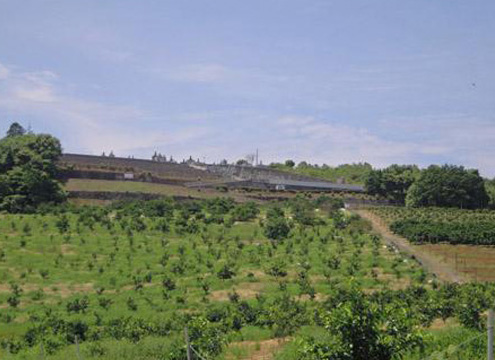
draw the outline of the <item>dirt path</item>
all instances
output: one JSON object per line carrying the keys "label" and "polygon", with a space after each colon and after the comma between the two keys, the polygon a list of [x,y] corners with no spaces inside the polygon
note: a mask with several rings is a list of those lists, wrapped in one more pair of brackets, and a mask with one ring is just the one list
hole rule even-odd
{"label": "dirt path", "polygon": [[427,271],[435,275],[439,280],[447,282],[463,283],[471,281],[463,274],[458,272],[448,264],[444,263],[437,257],[422,250],[420,246],[414,246],[406,239],[392,233],[382,219],[368,211],[364,210],[353,210],[353,211],[371,222],[374,230],[382,236],[385,242],[396,246],[401,251],[414,256]]}
{"label": "dirt path", "polygon": [[[236,347],[249,349],[250,354],[247,356],[242,358],[242,360],[273,360],[275,353],[283,347],[289,340],[289,338],[282,338],[280,339],[273,339],[255,342],[256,341],[245,341],[236,343],[229,345],[232,347]],[[227,359],[231,359],[228,356]]]}

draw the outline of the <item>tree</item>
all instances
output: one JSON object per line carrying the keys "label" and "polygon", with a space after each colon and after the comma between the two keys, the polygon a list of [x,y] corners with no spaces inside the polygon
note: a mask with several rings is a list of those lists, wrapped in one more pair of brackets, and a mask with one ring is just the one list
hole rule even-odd
{"label": "tree", "polygon": [[416,182],[408,189],[406,200],[406,205],[413,207],[435,206],[442,207],[455,207],[473,209],[487,207],[489,200],[485,187],[484,181],[477,170],[467,169],[461,166],[449,165],[438,166],[432,165],[426,169],[422,171],[420,176]]}
{"label": "tree", "polygon": [[325,314],[322,315],[324,326],[330,338],[323,342],[312,337],[306,339],[300,350],[300,359],[337,360],[390,360],[394,358],[398,358],[406,351],[422,345],[423,338],[412,318],[407,307],[400,304],[382,305],[369,300],[366,295],[355,289],[353,289],[343,296],[343,300]]}
{"label": "tree", "polygon": [[490,180],[489,179],[485,180],[485,188],[487,193],[489,197],[489,205],[491,208],[495,208],[495,178]]}
{"label": "tree", "polygon": [[302,225],[307,226],[312,226],[317,224],[322,220],[315,216],[314,209],[314,204],[307,199],[302,196],[298,195],[289,201],[290,207],[291,208],[294,221]]}
{"label": "tree", "polygon": [[302,325],[307,321],[306,307],[295,300],[285,291],[281,296],[275,298],[268,311],[270,323],[276,337],[281,337],[291,335]]}
{"label": "tree", "polygon": [[224,280],[233,278],[236,274],[234,270],[232,265],[228,264],[224,264],[217,274],[218,278],[222,279]]}
{"label": "tree", "polygon": [[265,236],[269,239],[274,240],[281,240],[286,238],[290,232],[290,228],[285,218],[280,216],[274,217],[268,217],[264,229]]}
{"label": "tree", "polygon": [[14,308],[16,308],[20,303],[20,297],[23,290],[22,289],[20,286],[14,283],[12,283],[10,284],[11,288],[11,292],[12,290],[11,296],[8,297],[7,301],[10,306]]}
{"label": "tree", "polygon": [[8,136],[0,140],[0,210],[6,210],[10,212],[26,212],[33,211],[39,204],[49,202],[59,202],[65,199],[65,195],[57,178],[58,173],[56,162],[62,153],[60,142],[52,136],[44,134],[30,134]]}
{"label": "tree", "polygon": [[235,221],[248,221],[256,218],[256,217],[259,213],[259,209],[255,202],[247,202],[242,204],[236,205],[233,209],[231,213],[232,217]]}
{"label": "tree", "polygon": [[400,203],[404,203],[406,196],[408,190],[418,177],[419,177],[420,171],[416,165],[395,165],[395,164],[383,169],[369,171],[365,181],[365,187],[367,192],[373,195],[379,195]]}
{"label": "tree", "polygon": [[237,159],[236,165],[241,166],[247,166],[251,164],[246,160],[244,159],[239,159],[238,161]]}
{"label": "tree", "polygon": [[19,123],[15,122],[14,123],[13,122],[6,133],[7,137],[21,136],[25,134],[26,132],[26,131]]}
{"label": "tree", "polygon": [[292,160],[290,159],[285,161],[285,166],[290,167],[288,168],[293,168],[295,166],[295,162]]}

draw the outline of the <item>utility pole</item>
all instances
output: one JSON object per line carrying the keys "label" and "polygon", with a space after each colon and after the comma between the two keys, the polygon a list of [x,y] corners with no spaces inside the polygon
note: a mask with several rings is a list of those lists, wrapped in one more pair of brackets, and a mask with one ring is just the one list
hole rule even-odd
{"label": "utility pole", "polygon": [[488,315],[487,332],[488,340],[487,342],[488,346],[487,350],[488,356],[488,360],[494,360],[494,318],[495,318],[493,309],[489,309]]}
{"label": "utility pole", "polygon": [[188,330],[187,325],[184,329],[184,335],[186,343],[187,359],[188,360],[192,360],[192,354],[191,347],[189,339]]}

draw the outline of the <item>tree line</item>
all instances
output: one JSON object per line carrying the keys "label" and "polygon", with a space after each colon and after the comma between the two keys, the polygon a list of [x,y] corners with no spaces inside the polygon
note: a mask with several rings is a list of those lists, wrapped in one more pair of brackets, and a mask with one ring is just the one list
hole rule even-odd
{"label": "tree line", "polygon": [[452,207],[470,209],[486,208],[491,202],[485,185],[485,181],[476,169],[467,169],[462,166],[444,164],[446,165],[432,165],[425,169],[420,169],[415,165],[392,165],[384,169],[370,170],[365,182],[366,191],[371,194],[380,196],[401,204],[412,207]]}

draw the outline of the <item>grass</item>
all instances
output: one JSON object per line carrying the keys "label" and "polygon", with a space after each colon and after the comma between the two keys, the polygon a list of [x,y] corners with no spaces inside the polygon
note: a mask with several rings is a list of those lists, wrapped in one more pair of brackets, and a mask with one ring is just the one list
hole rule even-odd
{"label": "grass", "polygon": [[442,262],[459,272],[465,274],[474,281],[489,282],[495,281],[495,246],[464,245],[435,244],[416,245],[423,251],[433,254]]}
{"label": "grass", "polygon": [[[255,201],[259,202],[261,201],[266,202],[272,199],[283,198],[290,198],[295,196],[295,193],[282,192],[230,190],[228,193],[222,192],[214,188],[198,189],[188,188],[184,186],[142,182],[107,180],[81,179],[69,179],[65,185],[65,191],[72,191],[110,192],[119,192],[123,193],[128,192],[136,193],[155,194],[165,196],[176,196],[203,199],[228,196],[234,198],[237,202]],[[88,202],[88,200],[82,199],[71,199],[71,201],[81,203]]]}
{"label": "grass", "polygon": [[114,192],[135,192],[157,194],[167,196],[190,196],[198,198],[210,197],[214,197],[218,195],[212,195],[208,192],[200,191],[194,189],[190,189],[183,186],[151,183],[128,181],[100,180],[85,179],[69,179],[64,188],[69,191],[91,191]]}

